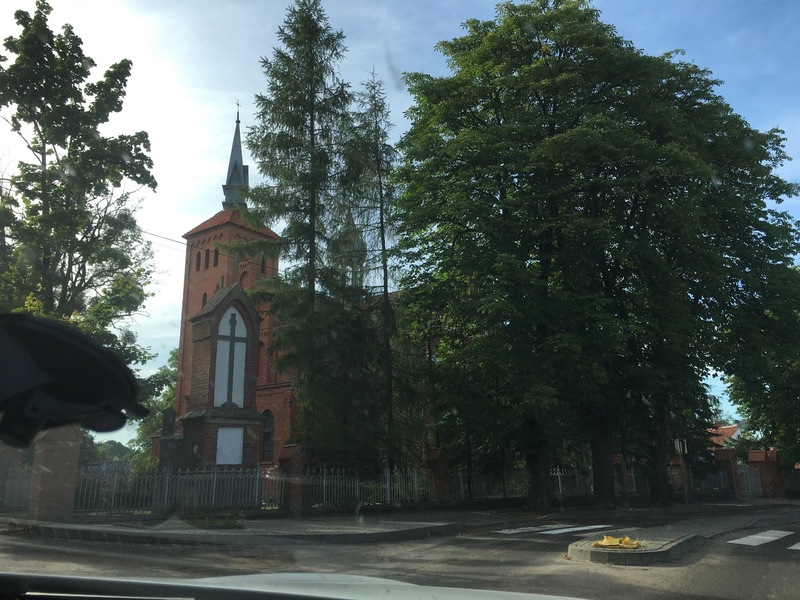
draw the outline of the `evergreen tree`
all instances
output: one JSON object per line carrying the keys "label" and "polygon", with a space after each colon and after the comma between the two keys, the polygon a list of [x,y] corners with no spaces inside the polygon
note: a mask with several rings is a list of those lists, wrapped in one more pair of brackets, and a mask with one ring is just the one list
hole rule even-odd
{"label": "evergreen tree", "polygon": [[[378,393],[382,400],[385,423],[386,455],[389,466],[393,467],[398,459],[398,438],[395,426],[394,381],[394,361],[392,347],[392,338],[395,332],[395,318],[391,298],[389,258],[390,246],[393,236],[391,221],[393,214],[394,192],[391,182],[397,153],[389,141],[391,127],[390,114],[382,82],[373,72],[356,95],[354,149],[351,162],[356,165],[357,207],[362,223],[361,230],[366,233],[372,255],[378,257],[377,263],[372,270],[378,274],[377,291],[370,294],[369,306],[377,316],[376,335],[370,339],[379,344],[378,377]],[[370,267],[377,261],[369,260]]]}
{"label": "evergreen tree", "polygon": [[[274,50],[272,58],[262,58],[262,68],[267,80],[267,93],[256,95],[257,123],[248,133],[246,143],[266,181],[250,190],[249,217],[253,223],[271,225],[282,223],[281,237],[265,244],[244,244],[237,250],[243,254],[280,256],[286,266],[283,275],[263,281],[255,296],[268,299],[279,326],[274,340],[278,354],[277,367],[295,378],[294,392],[301,405],[301,436],[305,441],[313,462],[328,442],[343,438],[344,432],[356,430],[356,421],[344,422],[358,415],[343,408],[332,365],[336,364],[337,346],[345,348],[350,317],[345,311],[343,288],[354,289],[341,274],[350,268],[352,284],[359,269],[341,255],[345,244],[358,245],[346,223],[351,206],[346,192],[344,154],[351,131],[350,116],[351,92],[338,73],[338,65],[345,55],[344,34],[332,29],[319,0],[300,0],[288,10],[284,24],[277,30],[281,47]],[[363,297],[352,300],[354,307]],[[331,426],[340,423],[344,429]]]}

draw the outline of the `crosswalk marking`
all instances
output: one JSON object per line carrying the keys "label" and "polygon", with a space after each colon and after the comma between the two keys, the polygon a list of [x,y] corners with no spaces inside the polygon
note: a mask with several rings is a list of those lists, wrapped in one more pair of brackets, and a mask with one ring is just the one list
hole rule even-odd
{"label": "crosswalk marking", "polygon": [[[757,546],[777,540],[787,536],[792,535],[792,531],[768,530],[759,533],[728,541],[728,543],[750,546]],[[790,549],[800,549],[800,544],[797,544],[798,548],[793,547]]]}
{"label": "crosswalk marking", "polygon": [[540,532],[552,529],[567,527],[572,527],[568,524],[548,524],[550,525],[537,526],[533,526],[499,530],[494,532],[507,535],[522,533]]}
{"label": "crosswalk marking", "polygon": [[553,529],[541,532],[541,534],[546,535],[555,535],[559,534],[600,529],[609,528],[612,526],[610,525],[590,525],[592,526],[572,527],[557,529]]}
{"label": "crosswalk marking", "polygon": [[523,533],[535,533],[543,535],[556,535],[576,532],[610,528],[612,525],[597,525],[579,526],[563,523],[557,523],[548,525],[523,527],[493,531],[496,533],[507,535],[511,535]]}

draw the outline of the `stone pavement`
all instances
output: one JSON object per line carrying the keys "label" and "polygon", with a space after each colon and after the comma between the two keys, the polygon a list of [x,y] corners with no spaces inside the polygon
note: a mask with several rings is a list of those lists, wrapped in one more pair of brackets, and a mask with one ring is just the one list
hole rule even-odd
{"label": "stone pavement", "polygon": [[[267,545],[321,543],[367,543],[421,539],[436,535],[453,535],[467,531],[490,530],[531,525],[556,520],[579,520],[583,522],[613,522],[617,528],[570,544],[567,552],[571,559],[631,565],[647,565],[668,562],[699,546],[710,538],[744,528],[800,522],[800,503],[795,501],[755,499],[744,502],[719,505],[679,505],[664,509],[620,509],[616,511],[568,511],[554,515],[537,515],[521,510],[456,510],[426,511],[404,510],[294,519],[281,517],[246,520],[241,528],[219,529],[196,527],[174,516],[160,522],[123,522],[110,524],[56,523],[0,516],[0,526],[17,531],[25,531],[52,538],[163,544]],[[639,550],[621,550],[592,548],[590,543],[602,535],[629,535],[643,544]],[[628,519],[634,524],[649,516],[676,516],[667,526],[622,528]]]}

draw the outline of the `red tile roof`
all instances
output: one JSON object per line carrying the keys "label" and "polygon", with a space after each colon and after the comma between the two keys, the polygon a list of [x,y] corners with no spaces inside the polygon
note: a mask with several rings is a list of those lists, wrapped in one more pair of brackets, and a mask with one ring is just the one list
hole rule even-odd
{"label": "red tile roof", "polygon": [[243,219],[238,209],[234,208],[229,208],[221,211],[184,234],[183,237],[186,238],[195,234],[226,224],[231,223],[253,231],[257,231],[266,235],[277,238],[280,237],[267,227],[257,229],[253,227]]}
{"label": "red tile roof", "polygon": [[737,425],[729,425],[727,426],[722,426],[709,430],[710,438],[713,443],[719,446],[722,446],[741,428]]}

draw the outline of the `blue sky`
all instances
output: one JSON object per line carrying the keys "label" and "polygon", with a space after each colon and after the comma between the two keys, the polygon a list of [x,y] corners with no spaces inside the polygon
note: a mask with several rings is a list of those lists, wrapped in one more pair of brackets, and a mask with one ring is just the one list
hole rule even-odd
{"label": "blue sky", "polygon": [[[238,100],[244,128],[252,123],[253,95],[266,89],[259,63],[261,56],[270,56],[289,2],[273,0],[80,0],[52,0],[51,26],[69,21],[84,41],[84,51],[98,62],[98,72],[122,57],[134,60],[124,109],[109,125],[109,131],[127,132],[144,129],[150,133],[159,188],[156,193],[141,193],[140,222],[155,246],[158,274],[145,315],[134,322],[142,341],[160,355],[150,367],[162,365],[178,339],[184,253],[181,235],[219,210]],[[723,82],[720,91],[734,109],[760,130],[777,126],[786,130],[788,153],[800,157],[800,71],[796,64],[800,51],[800,4],[792,0],[701,0],[595,0],[594,5],[620,34],[651,55],[679,48],[685,51],[684,59],[711,70]],[[403,115],[411,100],[399,78],[404,71],[446,74],[445,61],[434,49],[436,42],[461,35],[460,23],[469,18],[490,19],[496,3],[473,0],[377,0],[355,3],[350,0],[327,0],[324,4],[332,27],[344,31],[348,53],[341,67],[343,77],[357,87],[373,70],[385,81],[397,139],[407,128]],[[34,0],[9,0],[0,7],[0,39],[17,33],[12,12],[19,7],[33,12]],[[0,173],[8,170],[20,149],[4,130],[0,130]],[[789,163],[780,172],[791,181],[800,181],[800,163]],[[798,200],[792,199],[782,205],[800,217]],[[258,178],[255,167],[251,167],[251,181]]]}

